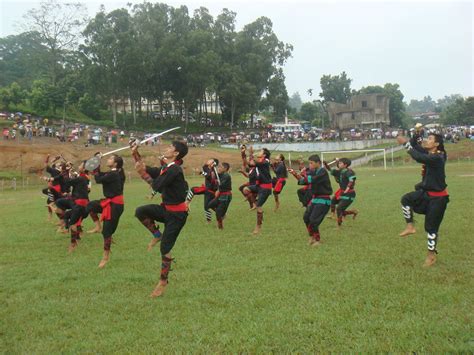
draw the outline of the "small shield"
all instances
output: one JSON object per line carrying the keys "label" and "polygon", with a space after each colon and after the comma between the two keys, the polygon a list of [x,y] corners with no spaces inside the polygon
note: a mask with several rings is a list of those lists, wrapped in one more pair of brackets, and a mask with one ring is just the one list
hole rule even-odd
{"label": "small shield", "polygon": [[85,169],[91,172],[98,168],[100,165],[100,158],[96,156],[93,157],[86,161],[85,165]]}

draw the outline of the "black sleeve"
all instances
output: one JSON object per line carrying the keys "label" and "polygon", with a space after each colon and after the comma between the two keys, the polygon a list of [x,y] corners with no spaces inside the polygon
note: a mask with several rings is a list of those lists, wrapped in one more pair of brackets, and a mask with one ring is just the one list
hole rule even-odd
{"label": "black sleeve", "polygon": [[430,154],[426,152],[421,152],[415,149],[410,149],[409,151],[408,149],[408,154],[416,161],[420,163],[426,164],[428,166],[441,166],[444,162],[442,156],[439,154]]}
{"label": "black sleeve", "polygon": [[115,180],[114,175],[116,174],[105,173],[99,172],[96,176],[95,174],[95,179],[96,183],[101,184],[105,183],[109,183]]}
{"label": "black sleeve", "polygon": [[162,168],[146,166],[146,172],[154,179],[155,179],[160,175]]}
{"label": "black sleeve", "polygon": [[78,178],[74,178],[66,179],[65,182],[65,186],[68,187],[72,187],[76,185],[80,182],[81,178],[79,176]]}
{"label": "black sleeve", "polygon": [[181,170],[179,166],[173,165],[173,166],[169,168],[161,175],[160,175],[153,180],[152,185],[153,190],[162,193],[163,189],[167,186],[171,184],[173,181],[179,174]]}
{"label": "black sleeve", "polygon": [[220,184],[218,188],[220,192],[223,189],[227,189],[229,185],[230,187],[230,180],[231,178],[229,174],[223,174],[220,178]]}

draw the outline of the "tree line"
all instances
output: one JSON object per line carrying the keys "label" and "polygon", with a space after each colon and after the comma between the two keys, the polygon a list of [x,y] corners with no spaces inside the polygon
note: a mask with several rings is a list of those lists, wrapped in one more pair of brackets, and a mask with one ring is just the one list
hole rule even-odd
{"label": "tree line", "polygon": [[283,66],[292,53],[292,46],[279,40],[273,31],[271,19],[261,17],[236,31],[236,12],[224,9],[215,19],[204,6],[196,9],[191,16],[186,6],[174,7],[161,3],[146,2],[107,12],[103,7],[92,19],[87,19],[84,5],[79,3],[65,4],[49,0],[26,14],[26,32],[0,39],[0,88],[1,102],[4,107],[11,105],[17,107],[26,102],[35,110],[41,113],[76,110],[90,117],[99,119],[101,110],[110,109],[113,121],[117,122],[118,106],[130,102],[134,123],[137,115],[150,115],[151,111],[169,112],[172,108],[188,121],[189,112],[196,112],[205,117],[208,113],[208,104],[211,99],[221,105],[223,119],[233,124],[240,115],[270,108],[276,116],[283,117],[288,101]]}

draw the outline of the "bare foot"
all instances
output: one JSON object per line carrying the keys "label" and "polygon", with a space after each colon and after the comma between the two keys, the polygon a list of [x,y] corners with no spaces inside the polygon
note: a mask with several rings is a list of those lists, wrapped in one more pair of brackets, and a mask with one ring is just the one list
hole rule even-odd
{"label": "bare foot", "polygon": [[319,247],[322,243],[323,242],[314,240],[314,242],[310,245],[313,247]]}
{"label": "bare foot", "polygon": [[308,240],[308,245],[310,246],[316,241],[311,237],[309,237]]}
{"label": "bare foot", "polygon": [[355,220],[359,212],[358,210],[354,210],[353,213],[353,218],[352,216],[353,220]]}
{"label": "bare foot", "polygon": [[103,269],[105,267],[109,260],[104,258],[100,261],[100,262],[98,266],[98,268]]}
{"label": "bare foot", "polygon": [[103,269],[105,267],[109,260],[110,256],[110,251],[104,251],[103,257],[98,266],[98,268]]}
{"label": "bare foot", "polygon": [[56,232],[59,233],[65,234],[68,233],[68,230],[63,227],[59,227]]}
{"label": "bare foot", "polygon": [[257,208],[256,204],[252,204],[254,205],[249,209],[251,210],[255,210]]}
{"label": "bare foot", "polygon": [[76,248],[77,248],[78,244],[77,242],[75,243],[71,243],[68,248],[68,252],[69,254],[73,253]]}
{"label": "bare foot", "polygon": [[434,264],[436,263],[436,253],[431,251],[429,251],[427,257],[424,262],[423,267],[430,267]]}
{"label": "bare foot", "polygon": [[162,296],[166,289],[168,283],[166,282],[168,281],[161,280],[160,281],[153,291],[150,296],[152,298],[154,298]]}
{"label": "bare foot", "polygon": [[403,231],[398,235],[401,237],[406,237],[412,234],[415,234],[416,232],[416,230],[413,225],[407,224],[407,225],[404,231]]}
{"label": "bare foot", "polygon": [[152,238],[152,239],[148,245],[147,247],[147,251],[152,251],[153,247],[158,243],[159,243],[161,239],[159,238]]}
{"label": "bare foot", "polygon": [[255,235],[258,235],[259,234],[261,230],[261,226],[259,226],[257,225],[253,231],[254,236]]}
{"label": "bare foot", "polygon": [[102,229],[97,227],[93,228],[93,229],[86,232],[87,234],[100,233],[102,232]]}

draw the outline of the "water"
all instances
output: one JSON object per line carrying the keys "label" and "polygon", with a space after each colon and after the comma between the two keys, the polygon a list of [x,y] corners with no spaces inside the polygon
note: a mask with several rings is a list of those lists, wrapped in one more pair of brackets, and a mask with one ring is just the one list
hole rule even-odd
{"label": "water", "polygon": [[[350,141],[318,142],[288,143],[256,143],[252,144],[255,150],[265,147],[271,151],[279,150],[277,151],[300,152],[318,152],[342,150],[353,150],[364,149],[386,143],[394,143],[394,139],[382,139],[380,140],[364,140]],[[228,148],[237,149],[237,144],[227,144],[221,146],[224,148]]]}

